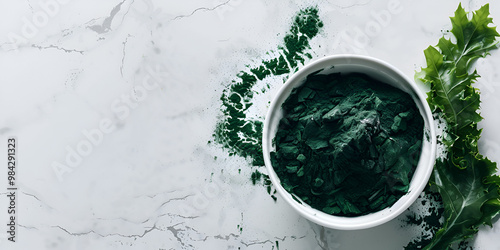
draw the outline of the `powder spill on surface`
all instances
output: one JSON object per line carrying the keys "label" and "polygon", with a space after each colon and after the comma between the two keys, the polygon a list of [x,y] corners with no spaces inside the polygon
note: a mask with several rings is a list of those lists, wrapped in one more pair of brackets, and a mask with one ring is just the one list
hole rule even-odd
{"label": "powder spill on surface", "polygon": [[[260,93],[252,88],[258,83],[269,77],[285,75],[296,71],[298,67],[313,56],[305,51],[309,48],[309,43],[310,39],[317,35],[323,24],[319,17],[317,8],[310,7],[305,9],[300,10],[294,19],[291,27],[288,33],[284,36],[283,45],[278,47],[278,52],[275,57],[263,60],[259,65],[253,67],[247,66],[247,68],[239,72],[236,77],[228,87],[224,90],[220,99],[222,102],[221,110],[223,115],[217,125],[214,135],[214,141],[226,148],[230,155],[236,155],[250,159],[253,166],[264,166],[261,146],[263,123],[264,117],[253,118],[248,115],[250,107],[252,107],[254,98]],[[254,183],[258,180],[257,176],[251,176]],[[265,89],[260,91],[265,92]]]}
{"label": "powder spill on surface", "polygon": [[430,186],[427,186],[426,188],[417,199],[413,205],[404,214],[405,218],[401,219],[403,223],[402,227],[409,229],[411,231],[415,231],[413,239],[403,248],[406,250],[412,250],[421,249],[430,242],[437,230],[441,227],[444,222],[443,214],[444,210],[441,198],[438,193],[432,192]]}
{"label": "powder spill on surface", "polygon": [[[428,185],[415,202],[403,215],[404,217],[399,220],[402,222],[401,227],[412,233],[412,238],[408,244],[402,249],[407,250],[415,250],[422,249],[429,244],[436,233],[442,226],[444,222],[444,209],[442,200],[440,194],[432,190],[432,186]],[[451,249],[464,250],[472,250],[471,239],[466,239],[456,244],[455,243]]]}

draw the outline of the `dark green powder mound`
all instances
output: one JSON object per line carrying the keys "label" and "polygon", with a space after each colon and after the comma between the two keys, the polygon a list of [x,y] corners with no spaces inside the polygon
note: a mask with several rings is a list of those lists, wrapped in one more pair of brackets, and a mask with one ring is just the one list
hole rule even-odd
{"label": "dark green powder mound", "polygon": [[271,154],[272,163],[285,189],[313,207],[327,213],[343,216],[357,216],[381,210],[392,205],[403,195],[407,193],[410,181],[420,156],[424,122],[413,100],[410,95],[398,89],[364,75],[355,73],[343,75],[337,73],[328,75],[314,74],[310,75],[302,86],[294,89],[282,106],[285,114],[280,123],[275,139],[276,151]]}
{"label": "dark green powder mound", "polygon": [[[248,67],[244,70],[238,73],[236,77],[223,93],[221,97],[222,105],[221,110],[223,113],[222,119],[218,122],[214,136],[215,141],[225,147],[229,151],[230,155],[237,155],[250,158],[253,166],[264,166],[261,145],[262,130],[264,118],[251,118],[247,117],[248,110],[252,107],[254,96],[260,93],[252,88],[260,81],[267,77],[271,76],[284,75],[297,70],[298,66],[303,64],[306,59],[311,59],[313,56],[305,51],[309,48],[309,40],[318,34],[320,28],[324,26],[319,17],[317,8],[310,7],[300,10],[294,18],[290,30],[284,37],[283,46],[278,46],[279,56],[270,59],[264,60],[256,66],[252,67]],[[263,93],[267,90],[261,90]]]}

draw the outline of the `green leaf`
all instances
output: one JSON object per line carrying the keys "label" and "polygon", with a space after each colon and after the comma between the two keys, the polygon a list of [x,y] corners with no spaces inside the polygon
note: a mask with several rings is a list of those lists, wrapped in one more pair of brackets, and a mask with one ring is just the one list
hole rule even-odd
{"label": "green leaf", "polygon": [[491,225],[491,219],[500,212],[500,177],[495,175],[497,169],[495,163],[482,156],[479,152],[477,144],[481,133],[476,124],[483,119],[479,114],[480,102],[480,95],[478,90],[471,85],[480,77],[472,66],[478,58],[486,57],[490,51],[497,48],[497,43],[496,39],[499,35],[495,27],[491,26],[493,20],[489,16],[489,4],[484,5],[472,15],[472,19],[468,18],[467,14],[460,4],[451,20],[452,24],[451,35],[456,41],[442,37],[436,46],[431,46],[424,50],[427,66],[414,76],[430,86],[427,100],[433,112],[445,120],[447,127],[446,136],[441,139],[443,144],[447,146],[447,154],[446,158],[436,163],[430,183],[437,188],[443,201],[445,221],[442,228],[438,230],[433,239],[424,249],[448,249],[451,244],[472,237],[477,231],[479,226],[484,224]]}
{"label": "green leaf", "polygon": [[482,224],[491,225],[491,219],[500,212],[500,208],[498,186],[500,182],[497,180],[493,182],[489,182],[484,177],[494,175],[496,171],[496,164],[486,159],[480,158],[478,159],[469,154],[464,158],[468,163],[467,168],[463,169],[458,168],[448,161],[438,161],[433,174],[433,184],[435,184],[442,198],[445,210],[445,216],[446,220],[443,226],[436,234],[431,242],[425,249],[446,249],[452,242],[461,241],[474,235],[477,231],[478,226]]}
{"label": "green leaf", "polygon": [[485,5],[474,13],[472,20],[468,19],[466,13],[460,4],[453,18],[451,17],[453,27],[451,31],[457,42],[456,44],[443,37],[439,40],[437,47],[430,46],[424,52],[426,59],[427,67],[417,74],[417,78],[430,85],[432,90],[428,93],[428,100],[434,112],[441,112],[451,128],[449,132],[452,132],[451,138],[455,139],[459,130],[478,122],[482,119],[477,111],[479,107],[479,92],[470,85],[480,76],[475,72],[469,73],[473,64],[478,58],[487,56],[490,50],[497,48],[496,36],[499,36],[495,27],[489,27],[493,20],[489,16],[489,6]]}

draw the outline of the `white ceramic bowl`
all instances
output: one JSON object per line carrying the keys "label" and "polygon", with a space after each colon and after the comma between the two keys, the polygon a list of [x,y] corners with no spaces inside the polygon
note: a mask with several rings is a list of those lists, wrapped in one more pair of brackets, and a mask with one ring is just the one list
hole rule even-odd
{"label": "white ceramic bowl", "polygon": [[[389,64],[376,58],[357,55],[334,55],[319,59],[305,66],[289,78],[279,91],[271,104],[264,123],[263,132],[263,146],[264,160],[271,180],[281,197],[288,203],[300,214],[311,221],[329,228],[348,230],[366,229],[382,224],[394,218],[402,213],[416,200],[427,184],[434,166],[436,151],[436,134],[431,111],[427,103],[426,98],[415,83],[396,68]],[[280,181],[274,170],[270,160],[270,152],[275,150],[273,142],[280,120],[283,116],[282,105],[293,89],[303,84],[308,75],[321,69],[320,74],[360,72],[396,87],[410,94],[419,109],[424,121],[424,135],[421,155],[416,169],[411,180],[408,193],[403,196],[392,206],[374,213],[355,217],[334,216],[313,208],[305,203],[299,203],[281,186]]]}

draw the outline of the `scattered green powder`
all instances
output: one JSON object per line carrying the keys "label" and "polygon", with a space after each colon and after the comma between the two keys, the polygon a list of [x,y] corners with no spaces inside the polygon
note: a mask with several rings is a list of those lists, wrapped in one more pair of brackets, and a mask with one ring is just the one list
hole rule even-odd
{"label": "scattered green powder", "polygon": [[[425,189],[414,204],[410,208],[407,215],[402,221],[403,222],[402,227],[416,227],[419,231],[417,235],[404,247],[404,250],[415,250],[422,249],[429,244],[436,233],[443,225],[444,221],[444,208],[441,196],[438,192],[432,190],[432,185],[427,185]],[[465,239],[454,246],[450,249],[465,250],[472,250],[471,238]],[[425,208],[426,211],[415,212],[414,208]],[[418,201],[422,202],[419,205]]]}
{"label": "scattered green powder", "polygon": [[275,243],[276,244],[272,246],[271,250],[275,250],[273,249],[279,250],[279,243],[276,239]]}
{"label": "scattered green powder", "polygon": [[[405,219],[403,219],[403,227],[407,227],[411,226],[419,228],[419,234],[404,247],[405,250],[414,250],[421,249],[430,243],[431,240],[436,232],[442,225],[444,221],[443,212],[444,214],[444,208],[439,193],[431,191],[430,185],[427,185],[425,190],[421,194],[417,200],[418,201],[411,206]],[[427,209],[424,211],[416,212],[412,209],[418,207]]]}
{"label": "scattered green powder", "polygon": [[282,106],[285,115],[281,120],[275,137],[276,151],[271,153],[271,161],[285,189],[313,207],[330,214],[345,216],[357,216],[381,210],[392,205],[403,195],[407,193],[410,181],[420,156],[423,133],[423,120],[411,96],[401,90],[362,74],[354,73],[343,75],[337,73],[329,75],[310,74],[303,85],[294,89]]}
{"label": "scattered green powder", "polygon": [[262,173],[257,170],[256,169],[253,173],[252,171],[251,178],[252,182],[254,185],[259,181],[261,180],[262,174]]}
{"label": "scattered green powder", "polygon": [[278,46],[279,56],[268,60],[264,60],[258,65],[254,67],[248,67],[244,70],[238,73],[236,78],[224,91],[221,97],[223,117],[218,123],[214,135],[215,141],[225,147],[229,151],[230,155],[237,155],[250,158],[253,166],[264,166],[261,145],[261,138],[264,118],[260,119],[252,119],[247,117],[248,109],[253,105],[252,100],[255,94],[260,94],[252,89],[257,83],[267,77],[272,76],[284,75],[296,71],[298,66],[304,63],[306,59],[311,59],[312,55],[304,52],[309,48],[309,40],[318,34],[319,30],[323,25],[322,21],[319,18],[317,8],[310,7],[299,11],[295,17],[289,32],[285,35],[283,46]]}

